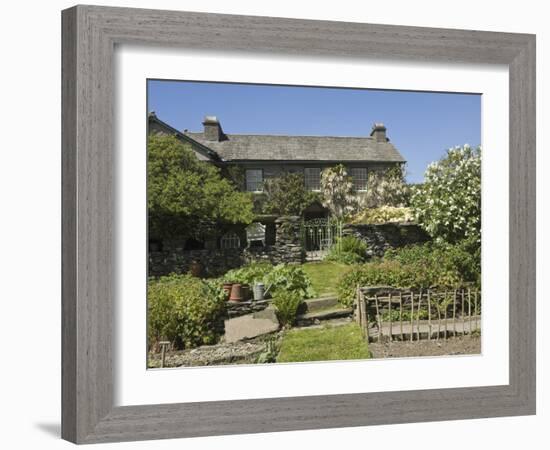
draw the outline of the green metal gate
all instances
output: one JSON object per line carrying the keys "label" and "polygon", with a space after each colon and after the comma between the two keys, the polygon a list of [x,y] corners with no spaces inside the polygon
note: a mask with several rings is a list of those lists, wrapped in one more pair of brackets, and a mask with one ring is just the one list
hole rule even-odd
{"label": "green metal gate", "polygon": [[302,244],[308,257],[307,259],[322,259],[336,242],[341,235],[341,225],[337,220],[326,218],[318,218],[305,221],[302,224]]}

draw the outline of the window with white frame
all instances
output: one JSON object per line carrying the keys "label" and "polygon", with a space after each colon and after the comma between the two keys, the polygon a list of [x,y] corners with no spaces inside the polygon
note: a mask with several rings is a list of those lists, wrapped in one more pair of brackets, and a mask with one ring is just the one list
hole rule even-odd
{"label": "window with white frame", "polygon": [[220,247],[223,249],[233,249],[240,248],[240,239],[238,235],[234,232],[229,232],[221,237],[220,242]]}
{"label": "window with white frame", "polygon": [[263,169],[246,169],[246,190],[250,192],[259,192],[263,191]]}
{"label": "window with white frame", "polygon": [[366,191],[367,187],[368,177],[366,168],[351,168],[351,175],[354,187],[356,191]]}
{"label": "window with white frame", "polygon": [[305,186],[307,190],[312,191],[320,191],[320,187],[321,169],[318,167],[314,168],[304,168],[304,174]]}

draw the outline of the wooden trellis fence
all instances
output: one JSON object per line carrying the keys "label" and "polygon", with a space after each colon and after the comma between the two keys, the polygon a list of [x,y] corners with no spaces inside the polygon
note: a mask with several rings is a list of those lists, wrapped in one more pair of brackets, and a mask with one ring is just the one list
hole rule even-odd
{"label": "wooden trellis fence", "polygon": [[397,289],[390,287],[358,287],[355,303],[355,319],[362,329],[365,337],[368,341],[395,340],[407,340],[411,341],[423,339],[446,339],[450,336],[470,335],[474,332],[481,332],[481,296],[479,290],[469,287],[450,290],[441,289],[409,290]]}

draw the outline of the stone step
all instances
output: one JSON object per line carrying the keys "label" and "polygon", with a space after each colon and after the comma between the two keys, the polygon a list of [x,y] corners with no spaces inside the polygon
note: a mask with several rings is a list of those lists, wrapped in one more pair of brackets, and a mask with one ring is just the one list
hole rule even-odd
{"label": "stone step", "polygon": [[336,308],[328,308],[320,310],[309,312],[302,314],[297,317],[297,323],[300,325],[314,324],[323,321],[330,320],[338,318],[349,317],[353,314],[353,308],[334,307]]}
{"label": "stone step", "polygon": [[305,300],[305,308],[304,312],[312,312],[327,309],[333,307],[335,308],[339,305],[337,297],[334,295],[327,295],[316,298],[310,299]]}

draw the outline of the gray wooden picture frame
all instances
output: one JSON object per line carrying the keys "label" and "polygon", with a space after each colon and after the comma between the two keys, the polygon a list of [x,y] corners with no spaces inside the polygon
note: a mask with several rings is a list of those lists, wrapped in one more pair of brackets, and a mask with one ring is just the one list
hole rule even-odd
{"label": "gray wooden picture frame", "polygon": [[[62,438],[78,443],[86,443],[265,432],[535,414],[535,35],[350,23],[88,6],[78,6],[62,11],[62,178]],[[197,49],[356,58],[385,58],[423,61],[504,64],[509,68],[510,205],[509,352],[509,384],[498,386],[260,399],[114,407],[112,358],[114,281],[113,243],[114,185],[113,104],[114,100],[113,59],[115,45],[126,43]]]}

